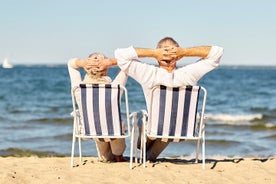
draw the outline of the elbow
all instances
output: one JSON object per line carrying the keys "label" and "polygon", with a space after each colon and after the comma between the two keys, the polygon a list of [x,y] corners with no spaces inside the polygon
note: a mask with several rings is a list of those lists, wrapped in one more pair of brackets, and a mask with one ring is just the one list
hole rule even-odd
{"label": "elbow", "polygon": [[217,48],[217,53],[218,57],[222,57],[223,53],[224,53],[224,48],[220,47],[221,46],[216,46]]}
{"label": "elbow", "polygon": [[68,60],[67,65],[69,67],[74,68],[78,68],[76,65],[76,58],[72,58]]}
{"label": "elbow", "polygon": [[221,47],[219,47],[219,51],[218,56],[217,63],[219,63],[223,55],[224,51],[225,50]]}
{"label": "elbow", "polygon": [[219,64],[224,52],[224,49],[222,47],[218,46],[214,46],[211,48],[215,50],[215,54],[213,56],[215,65],[219,65]]}

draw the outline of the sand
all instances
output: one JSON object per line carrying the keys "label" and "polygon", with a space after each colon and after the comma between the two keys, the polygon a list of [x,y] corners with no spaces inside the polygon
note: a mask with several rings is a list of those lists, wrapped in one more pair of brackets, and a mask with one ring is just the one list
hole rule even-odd
{"label": "sand", "polygon": [[110,183],[127,184],[131,183],[136,184],[150,183],[159,184],[163,183],[166,184],[172,183],[176,184],[180,183],[195,184],[193,183],[214,184],[218,183],[223,184],[232,183],[237,184],[241,183],[252,184],[257,183],[259,184],[276,183],[276,157],[264,158],[223,158],[207,159],[206,167],[203,171],[201,163],[196,164],[187,159],[174,159],[164,158],[155,163],[147,163],[147,167],[143,169],[142,165],[134,164],[134,169],[129,169],[129,162],[117,163],[106,163],[98,162],[96,157],[85,157],[81,163],[76,157],[74,168],[70,168],[70,157],[47,157],[43,158],[33,157],[0,157],[0,184],[7,184],[67,184]]}

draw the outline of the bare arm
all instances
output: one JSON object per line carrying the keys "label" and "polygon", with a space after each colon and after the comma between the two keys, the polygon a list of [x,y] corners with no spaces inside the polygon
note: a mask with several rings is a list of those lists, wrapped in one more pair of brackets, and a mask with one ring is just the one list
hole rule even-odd
{"label": "bare arm", "polygon": [[177,47],[171,46],[173,47],[166,47],[157,49],[143,48],[135,48],[136,54],[137,52],[138,57],[151,57],[155,58],[160,61],[161,60],[172,60],[176,58],[179,59],[183,57],[199,57],[203,58],[207,57],[211,49],[211,46],[202,46],[186,48]]}
{"label": "bare arm", "polygon": [[83,68],[87,70],[88,70],[93,66],[91,62],[90,63],[88,58],[84,59],[76,58],[75,61],[75,67],[78,68]]}
{"label": "bare arm", "polygon": [[111,66],[116,66],[117,64],[117,60],[114,58],[109,58],[105,59],[99,59],[99,60],[96,64],[96,66],[93,66],[97,68],[97,71],[101,71],[106,69],[110,67]]}
{"label": "bare arm", "polygon": [[77,58],[75,61],[75,65],[79,68],[79,67],[83,67],[85,62],[85,59],[81,59]]}
{"label": "bare arm", "polygon": [[145,48],[135,48],[135,50],[137,54],[138,57],[154,57],[155,59],[156,55],[156,51],[155,49]]}
{"label": "bare arm", "polygon": [[154,49],[146,48],[135,48],[135,50],[137,54],[138,57],[152,57],[158,60],[158,61],[165,60],[171,60],[175,58],[176,56],[176,50],[171,47],[167,47],[163,48]]}
{"label": "bare arm", "polygon": [[199,47],[184,48],[178,47],[174,48],[176,49],[176,53],[179,60],[180,59],[183,57],[199,57],[203,58],[207,57],[211,49],[211,46],[197,46]]}
{"label": "bare arm", "polygon": [[117,63],[116,59],[101,59],[95,60],[92,58],[81,59],[77,58],[75,62],[76,67],[80,68],[81,67],[85,69],[86,70],[90,70],[92,68],[97,68],[98,71],[101,71],[106,69],[110,66],[118,65],[117,64]]}

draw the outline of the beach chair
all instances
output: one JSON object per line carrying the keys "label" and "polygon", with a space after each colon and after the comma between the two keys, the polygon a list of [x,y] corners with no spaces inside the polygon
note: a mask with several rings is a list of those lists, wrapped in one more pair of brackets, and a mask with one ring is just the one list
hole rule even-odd
{"label": "beach chair", "polygon": [[142,126],[145,121],[146,123],[147,114],[146,110],[142,110],[140,111],[134,112],[130,114],[130,117],[132,125],[131,138],[130,155],[130,164],[129,166],[131,170],[133,167],[133,156],[135,159],[135,163],[142,163],[142,152],[141,150],[138,158],[138,150],[137,145],[139,144],[141,146],[143,139],[138,137],[140,130],[139,130]]}
{"label": "beach chair", "polygon": [[[206,102],[207,92],[205,88],[200,86],[167,87],[160,85],[154,87],[151,92],[151,99],[150,106],[147,114],[145,111],[139,112],[143,114],[143,132],[139,141],[141,141],[141,146],[143,167],[146,167],[146,145],[147,137],[153,139],[160,139],[165,142],[179,142],[185,140],[193,140],[197,142],[196,147],[196,155],[195,162],[198,162],[199,149],[201,143],[202,159],[202,168],[205,169],[205,145],[204,114]],[[131,156],[135,150],[136,152],[136,148],[131,148]],[[139,126],[139,123],[134,123],[133,125]],[[135,133],[131,136],[138,137]]]}
{"label": "beach chair", "polygon": [[[106,84],[81,84],[72,90],[72,96],[73,110],[72,114],[74,118],[73,129],[72,147],[71,156],[71,167],[73,167],[74,161],[75,143],[78,139],[79,150],[79,154],[80,162],[82,159],[82,150],[81,141],[84,140],[91,139],[108,142],[114,139],[121,138],[125,138],[130,137],[129,109],[128,102],[128,94],[126,88],[120,85]],[[123,119],[126,123],[126,132],[123,132],[122,127],[122,123]],[[80,104],[77,104],[76,97],[80,97]],[[123,114],[122,110],[125,108],[125,112]],[[125,99],[123,100],[121,104],[121,99]],[[123,107],[123,101],[125,105]]]}

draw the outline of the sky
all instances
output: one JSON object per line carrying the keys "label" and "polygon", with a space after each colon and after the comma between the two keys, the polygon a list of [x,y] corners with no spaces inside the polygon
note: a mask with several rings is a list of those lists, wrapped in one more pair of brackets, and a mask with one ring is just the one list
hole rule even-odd
{"label": "sky", "polygon": [[0,0],[0,61],[7,57],[12,64],[66,64],[69,59],[74,57],[85,58],[92,52],[101,52],[113,58],[115,49],[131,46],[149,48],[155,48],[159,40],[167,36],[172,37],[183,47],[189,47],[205,45],[217,45],[224,48],[224,54],[221,61],[221,65],[276,65],[276,59],[274,55],[276,51],[276,1],[272,0],[257,1],[253,0],[233,0],[229,1],[215,0],[165,0],[78,0],[49,0],[45,1],[33,0]]}

